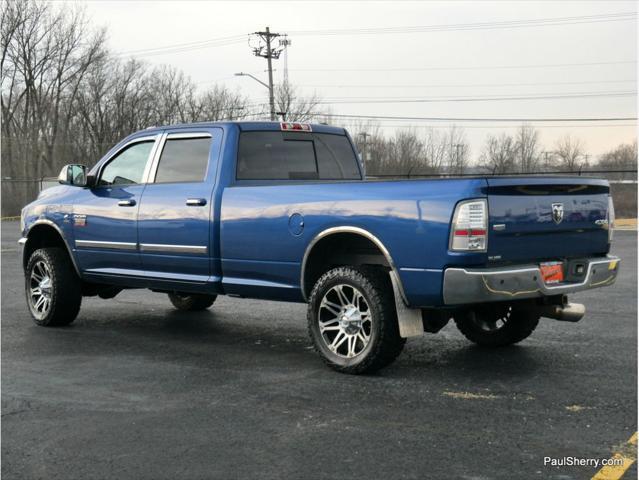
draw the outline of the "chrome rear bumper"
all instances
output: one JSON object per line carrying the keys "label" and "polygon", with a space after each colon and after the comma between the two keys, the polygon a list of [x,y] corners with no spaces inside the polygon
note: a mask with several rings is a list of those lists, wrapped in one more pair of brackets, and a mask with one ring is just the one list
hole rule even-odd
{"label": "chrome rear bumper", "polygon": [[443,297],[445,305],[459,305],[523,299],[566,294],[613,284],[616,279],[619,267],[620,258],[610,255],[606,257],[598,257],[570,261],[569,266],[574,262],[580,262],[586,266],[586,271],[582,279],[575,281],[567,281],[555,284],[547,284],[543,282],[539,266],[534,264],[515,267],[494,268],[490,269],[452,268],[446,269],[444,273],[443,290]]}

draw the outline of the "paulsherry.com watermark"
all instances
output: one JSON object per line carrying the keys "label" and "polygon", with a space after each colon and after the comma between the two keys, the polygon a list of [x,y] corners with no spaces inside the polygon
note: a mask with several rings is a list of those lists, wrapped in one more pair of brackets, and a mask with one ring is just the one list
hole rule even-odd
{"label": "paulsherry.com watermark", "polygon": [[582,458],[571,456],[554,458],[546,456],[544,459],[544,466],[558,467],[569,466],[576,466],[598,468],[606,466],[621,466],[625,463],[623,458],[606,458],[602,459],[586,458]]}

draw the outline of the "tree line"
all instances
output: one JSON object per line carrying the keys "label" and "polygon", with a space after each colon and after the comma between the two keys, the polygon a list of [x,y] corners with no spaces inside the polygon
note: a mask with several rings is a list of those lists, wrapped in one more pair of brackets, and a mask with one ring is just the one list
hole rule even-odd
{"label": "tree line", "polygon": [[[153,66],[134,58],[124,58],[109,51],[106,45],[107,30],[92,28],[83,9],[76,5],[59,7],[54,4],[37,0],[6,0],[1,4],[0,47],[0,69],[2,73],[1,134],[2,178],[19,183],[8,185],[3,180],[3,201],[12,200],[23,204],[35,197],[39,184],[27,180],[56,175],[65,163],[93,164],[112,146],[131,132],[152,126],[187,122],[268,118],[268,107],[222,85],[200,86],[181,71],[170,66]],[[432,130],[419,134],[415,128],[398,130],[391,136],[384,135],[375,123],[348,125],[371,174],[408,174],[465,173],[471,166],[469,145],[463,129],[455,126],[446,131]],[[550,152],[541,151],[538,131],[528,125],[522,125],[515,135],[489,136],[479,158],[480,164],[488,174],[556,168],[573,171],[584,162],[585,154],[581,141],[567,136]],[[283,82],[275,90],[276,111],[284,119],[290,121],[321,121],[335,124],[329,113],[318,111],[321,100],[317,95],[302,96],[294,85]],[[601,159],[602,165],[636,169],[637,145],[623,146]]]}
{"label": "tree line", "polygon": [[602,155],[597,159],[591,159],[581,139],[569,134],[559,139],[549,149],[541,144],[539,131],[529,124],[521,124],[513,134],[488,135],[474,163],[470,159],[470,148],[463,128],[454,126],[444,130],[429,128],[420,132],[414,127],[396,131],[392,136],[384,135],[379,127],[373,122],[364,125],[356,124],[348,126],[353,133],[355,142],[365,161],[368,174],[383,176],[411,176],[445,174],[483,173],[494,175],[520,173],[602,171],[637,170],[637,142],[620,145]]}

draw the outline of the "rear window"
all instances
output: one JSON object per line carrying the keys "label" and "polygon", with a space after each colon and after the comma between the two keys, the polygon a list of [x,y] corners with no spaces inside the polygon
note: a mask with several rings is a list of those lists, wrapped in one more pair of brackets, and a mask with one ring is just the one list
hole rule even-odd
{"label": "rear window", "polygon": [[266,131],[268,132],[243,132],[240,136],[236,176],[237,180],[344,180],[361,179],[357,158],[347,137],[342,135],[314,133],[282,132]]}

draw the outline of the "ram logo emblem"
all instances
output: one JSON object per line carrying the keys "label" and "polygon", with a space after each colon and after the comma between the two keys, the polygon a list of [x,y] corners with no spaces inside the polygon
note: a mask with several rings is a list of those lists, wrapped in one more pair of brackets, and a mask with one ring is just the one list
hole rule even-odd
{"label": "ram logo emblem", "polygon": [[559,224],[563,221],[564,215],[564,207],[562,203],[553,203],[552,206],[552,218],[555,224]]}

